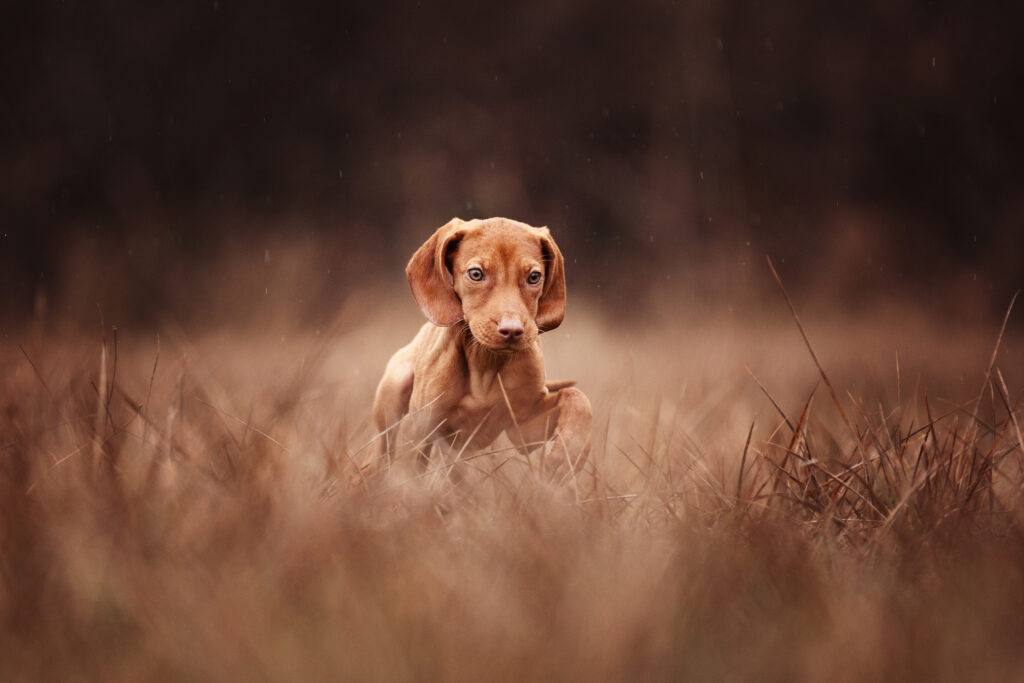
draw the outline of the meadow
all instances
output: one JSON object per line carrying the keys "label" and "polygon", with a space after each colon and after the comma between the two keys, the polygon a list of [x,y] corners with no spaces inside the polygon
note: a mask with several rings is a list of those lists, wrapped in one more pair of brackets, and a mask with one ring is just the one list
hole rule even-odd
{"label": "meadow", "polygon": [[999,320],[964,323],[935,305],[925,314],[911,302],[851,311],[808,302],[812,293],[790,288],[799,323],[766,270],[766,306],[722,307],[683,297],[650,298],[630,314],[613,314],[585,292],[572,292],[566,323],[543,337],[551,379],[576,378],[595,406],[591,455],[584,469],[561,481],[549,481],[505,440],[454,463],[434,462],[412,479],[350,484],[356,465],[379,436],[369,420],[373,390],[388,355],[411,337],[422,319],[401,287],[355,294],[321,324],[259,317],[227,324],[133,326],[131,319],[61,326],[59,316],[4,332],[0,356],[0,680],[349,681],[1012,680],[1024,676],[1024,457],[1021,432],[1024,337],[1012,314],[1004,333]]}

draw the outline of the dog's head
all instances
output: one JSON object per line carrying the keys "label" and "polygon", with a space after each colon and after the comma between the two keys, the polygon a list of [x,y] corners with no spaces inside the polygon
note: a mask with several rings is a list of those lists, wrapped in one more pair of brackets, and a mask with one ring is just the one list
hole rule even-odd
{"label": "dog's head", "polygon": [[563,257],[546,227],[538,228],[504,218],[465,221],[455,218],[437,230],[414,254],[407,267],[407,275],[416,301],[427,318],[437,326],[450,326],[464,319],[476,341],[494,350],[511,351],[524,349],[533,342],[539,333],[556,328],[564,318],[566,293]]}

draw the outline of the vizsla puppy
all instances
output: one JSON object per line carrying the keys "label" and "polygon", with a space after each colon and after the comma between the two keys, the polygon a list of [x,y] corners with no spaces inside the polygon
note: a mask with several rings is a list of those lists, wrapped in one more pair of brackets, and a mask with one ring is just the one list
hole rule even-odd
{"label": "vizsla puppy", "polygon": [[504,218],[464,221],[456,218],[437,230],[413,255],[406,270],[415,301],[428,319],[413,340],[391,356],[377,390],[373,410],[376,426],[384,433],[378,453],[369,456],[363,466],[364,476],[373,471],[373,462],[412,451],[426,458],[434,445],[456,453],[489,446],[503,431],[524,454],[545,445],[541,464],[550,475],[561,475],[576,469],[588,453],[591,407],[587,397],[570,382],[546,382],[539,333],[557,328],[564,318],[566,295],[563,257],[546,227],[538,228]]}

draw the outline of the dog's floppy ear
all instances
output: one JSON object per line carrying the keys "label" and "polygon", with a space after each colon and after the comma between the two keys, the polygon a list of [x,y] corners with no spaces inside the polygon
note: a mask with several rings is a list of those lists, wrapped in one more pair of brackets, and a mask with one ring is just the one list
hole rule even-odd
{"label": "dog's floppy ear", "polygon": [[414,254],[407,265],[406,272],[413,295],[422,312],[433,324],[444,327],[451,326],[463,318],[461,302],[455,292],[450,279],[447,262],[450,253],[464,234],[461,228],[463,220],[454,218],[446,224],[438,229]]}
{"label": "dog's floppy ear", "polygon": [[544,227],[540,229],[540,242],[545,264],[545,275],[544,288],[538,303],[536,322],[541,333],[558,327],[564,318],[566,303],[566,288],[564,270],[564,259],[559,249],[550,235],[548,228]]}

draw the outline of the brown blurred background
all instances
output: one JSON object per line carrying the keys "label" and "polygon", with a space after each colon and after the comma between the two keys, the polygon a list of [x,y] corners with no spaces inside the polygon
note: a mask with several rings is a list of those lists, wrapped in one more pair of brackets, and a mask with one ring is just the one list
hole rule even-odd
{"label": "brown blurred background", "polygon": [[678,1],[485,3],[469,2],[79,2],[6,3],[0,14],[0,301],[7,323],[58,316],[94,318],[99,303],[111,320],[188,322],[201,312],[238,316],[272,296],[307,321],[329,314],[358,289],[401,280],[401,268],[413,248],[447,218],[503,215],[550,226],[569,257],[573,290],[616,311],[653,290],[712,300],[773,290],[763,262],[769,253],[792,284],[855,308],[898,296],[950,308],[951,315],[997,314],[1024,278],[1022,87],[1018,8],[1010,3],[785,1],[764,3]]}

